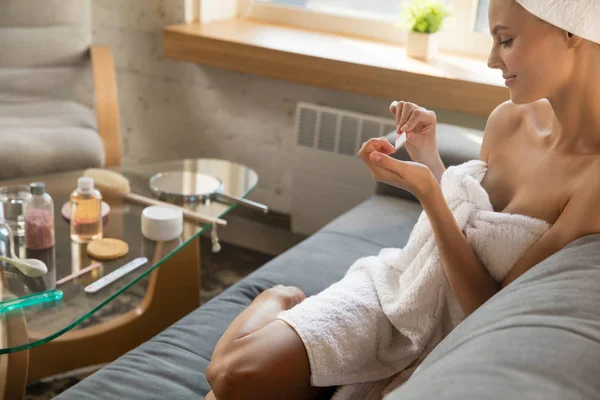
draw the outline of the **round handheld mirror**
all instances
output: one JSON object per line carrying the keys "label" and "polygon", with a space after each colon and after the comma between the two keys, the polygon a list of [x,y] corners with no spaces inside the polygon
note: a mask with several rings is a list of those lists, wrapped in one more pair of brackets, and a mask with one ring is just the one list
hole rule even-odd
{"label": "round handheld mirror", "polygon": [[164,201],[180,204],[187,203],[205,202],[210,200],[214,200],[230,204],[235,203],[268,213],[268,207],[264,205],[242,198],[223,193],[223,182],[215,176],[196,172],[173,171],[156,174],[150,179],[149,184],[151,192],[160,199]]}

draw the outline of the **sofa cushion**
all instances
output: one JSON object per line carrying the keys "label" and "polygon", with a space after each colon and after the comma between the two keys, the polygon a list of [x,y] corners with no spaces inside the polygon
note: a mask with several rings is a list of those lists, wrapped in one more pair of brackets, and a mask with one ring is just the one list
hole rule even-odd
{"label": "sofa cushion", "polygon": [[406,243],[411,232],[422,210],[421,204],[389,196],[375,195],[370,198],[328,224],[322,228],[322,232],[329,232],[352,236],[377,245],[381,247],[403,247]]}
{"label": "sofa cushion", "polygon": [[418,370],[407,383],[389,396],[386,400],[436,399],[440,400],[561,399],[600,399],[600,293],[600,233],[579,239],[535,267],[505,288],[464,321],[427,357]]}
{"label": "sofa cushion", "polygon": [[35,175],[103,166],[105,157],[103,144],[97,132],[95,116],[92,110],[80,104],[66,101],[10,104],[0,104],[0,180]]}

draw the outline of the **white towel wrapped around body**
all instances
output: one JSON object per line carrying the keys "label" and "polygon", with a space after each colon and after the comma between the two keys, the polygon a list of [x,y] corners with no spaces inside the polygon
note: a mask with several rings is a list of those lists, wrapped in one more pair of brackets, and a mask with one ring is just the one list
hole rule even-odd
{"label": "white towel wrapped around body", "polygon": [[[381,249],[379,255],[359,259],[350,268],[343,279],[320,293],[307,299],[292,309],[280,313],[277,317],[293,327],[302,339],[309,356],[312,386],[341,386],[333,399],[359,399],[381,398],[383,394],[403,383],[436,345],[464,319],[464,314],[446,276],[428,217],[424,211],[420,216],[405,247]],[[442,190],[449,207],[475,253],[497,281],[501,281],[526,250],[539,239],[550,226],[548,222],[522,215],[494,212],[488,195],[480,183],[487,170],[487,164],[478,159],[447,169],[442,178]]]}

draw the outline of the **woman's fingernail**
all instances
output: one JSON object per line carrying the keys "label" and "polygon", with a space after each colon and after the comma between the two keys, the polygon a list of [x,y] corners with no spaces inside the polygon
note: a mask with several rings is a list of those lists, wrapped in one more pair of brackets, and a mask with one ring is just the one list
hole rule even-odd
{"label": "woman's fingernail", "polygon": [[381,161],[382,157],[383,156],[379,153],[374,153],[373,158],[375,162],[377,162]]}
{"label": "woman's fingernail", "polygon": [[405,125],[401,127],[400,130],[402,131],[406,131],[408,129],[408,125]]}

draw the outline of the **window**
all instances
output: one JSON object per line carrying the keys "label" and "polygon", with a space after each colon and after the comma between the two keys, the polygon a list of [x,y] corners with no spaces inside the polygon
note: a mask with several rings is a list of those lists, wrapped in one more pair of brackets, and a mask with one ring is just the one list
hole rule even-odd
{"label": "window", "polygon": [[475,30],[477,32],[485,33],[489,32],[488,12],[490,0],[479,0]]}
{"label": "window", "polygon": [[402,8],[402,3],[406,3],[408,0],[370,0],[368,1],[360,0],[268,0],[258,0],[258,2],[284,5],[300,7],[318,12],[359,17],[370,19],[390,20],[393,21],[395,16],[400,15]]}
{"label": "window", "polygon": [[[399,23],[404,6],[412,0],[243,0],[239,1],[247,3],[244,15],[249,18],[304,27],[310,29],[329,31],[361,36],[405,44],[407,31]],[[488,14],[489,0],[445,0],[450,7],[452,16],[445,21],[443,30],[440,36],[440,45],[443,50],[456,51],[485,57],[491,49],[492,41],[488,28]]]}

